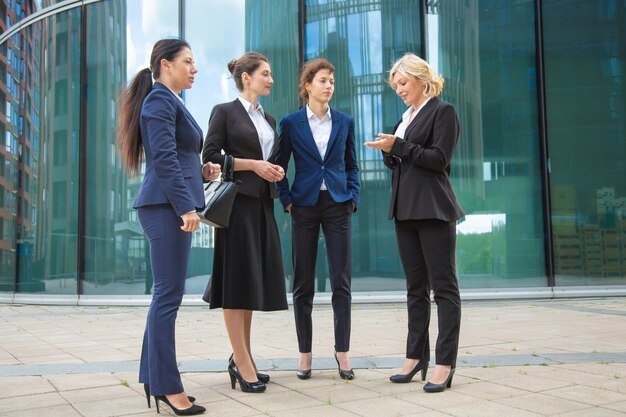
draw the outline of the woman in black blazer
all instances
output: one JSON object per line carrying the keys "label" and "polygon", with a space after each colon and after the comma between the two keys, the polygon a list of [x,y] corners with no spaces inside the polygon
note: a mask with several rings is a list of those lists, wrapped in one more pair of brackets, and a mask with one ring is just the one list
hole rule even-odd
{"label": "woman in black blazer", "polygon": [[461,314],[461,305],[455,267],[456,221],[465,214],[457,201],[450,180],[450,164],[459,136],[459,122],[453,106],[437,99],[443,88],[444,79],[433,71],[427,62],[413,54],[407,54],[393,64],[389,79],[390,85],[409,107],[396,126],[393,135],[380,133],[375,142],[367,142],[367,146],[383,150],[384,164],[393,170],[392,193],[389,216],[394,219],[400,255],[407,281],[408,329],[406,360],[401,373],[390,377],[392,382],[409,382],[419,370],[425,381],[430,355],[429,345],[430,293],[431,286],[437,306],[439,333],[436,346],[436,365],[433,377],[424,387],[425,392],[440,392],[451,386],[457,356]]}
{"label": "woman in black blazer", "polygon": [[284,177],[284,169],[272,163],[278,150],[278,142],[275,130],[276,120],[265,112],[258,102],[259,96],[269,95],[273,82],[270,66],[266,56],[250,51],[227,65],[241,96],[233,101],[215,106],[212,111],[202,154],[202,161],[223,164],[225,154],[234,157],[234,178],[241,182],[234,204],[229,227],[225,229],[216,229],[213,269],[210,284],[210,308],[223,308],[224,319],[233,351],[228,368],[233,390],[237,380],[242,390],[248,392],[264,392],[269,375],[258,373],[252,356],[250,342],[252,314],[253,310],[270,311],[287,309],[284,275],[278,230],[274,216],[274,202],[277,192],[274,183]]}

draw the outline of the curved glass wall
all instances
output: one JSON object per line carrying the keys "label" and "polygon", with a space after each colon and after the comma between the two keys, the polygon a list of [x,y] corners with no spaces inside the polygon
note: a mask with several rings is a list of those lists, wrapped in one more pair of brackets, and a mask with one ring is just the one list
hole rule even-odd
{"label": "curved glass wall", "polygon": [[78,170],[80,99],[80,38],[81,16],[76,8],[38,21],[15,34],[2,45],[2,77],[6,84],[2,87],[3,119],[0,123],[4,146],[0,148],[0,165],[3,169],[0,181],[1,208],[0,225],[2,268],[1,289],[9,289],[16,282],[15,290],[22,293],[77,294],[78,202],[79,174]]}
{"label": "curved glass wall", "polygon": [[[115,152],[118,93],[138,70],[147,66],[152,45],[158,38],[183,36],[192,46],[199,71],[194,88],[184,93],[184,102],[205,132],[212,106],[238,96],[225,64],[246,51],[257,50],[270,58],[275,80],[273,92],[261,103],[277,120],[300,107],[297,95],[298,72],[303,60],[326,56],[336,66],[336,91],[331,106],[354,116],[362,189],[361,203],[353,223],[354,291],[404,290],[404,282],[392,223],[387,217],[391,178],[378,153],[361,145],[381,131],[390,131],[405,108],[385,82],[392,62],[407,51],[423,54],[447,78],[443,98],[457,106],[463,134],[451,168],[456,192],[468,215],[459,223],[457,259],[461,288],[547,287],[553,271],[547,270],[545,254],[553,249],[556,285],[625,284],[626,228],[624,174],[626,163],[626,128],[623,42],[626,10],[615,2],[562,2],[543,0],[543,42],[535,40],[537,2],[460,1],[376,0],[366,1],[218,0],[115,0],[63,2],[64,11],[56,12],[58,1],[0,0],[0,104],[0,292],[79,295],[137,295],[149,293],[152,283],[147,244],[132,205],[141,178],[128,178]],[[204,289],[212,268],[213,230],[205,226],[194,234],[185,292],[199,295]],[[290,218],[275,204],[287,281],[292,279]],[[541,173],[540,118],[547,117],[547,142],[551,170],[549,178]],[[323,237],[320,241],[317,291],[329,289]],[[541,51],[545,57],[546,114],[540,114],[538,85]],[[542,186],[550,182],[551,228],[544,231]],[[50,13],[47,17],[28,18],[37,12]]]}

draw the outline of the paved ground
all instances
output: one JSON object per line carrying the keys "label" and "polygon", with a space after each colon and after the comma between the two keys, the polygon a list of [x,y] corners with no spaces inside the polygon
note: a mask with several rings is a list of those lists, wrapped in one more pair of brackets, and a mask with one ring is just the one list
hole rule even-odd
{"label": "paved ground", "polygon": [[[231,389],[225,365],[230,351],[220,311],[211,311],[204,307],[183,307],[179,314],[177,329],[177,349],[186,390],[207,408],[207,416],[311,416],[315,417],[338,416],[415,416],[432,417],[455,416],[528,416],[609,417],[626,415],[626,298],[544,301],[465,302],[464,306],[459,361],[452,389],[439,394],[425,394],[422,381],[406,384],[391,384],[387,379],[402,362],[405,342],[406,312],[402,304],[354,305],[353,312],[352,356],[357,378],[350,383],[339,380],[332,355],[332,312],[329,306],[316,306],[314,314],[314,371],[311,380],[301,381],[295,377],[297,350],[292,311],[254,314],[253,345],[259,368],[269,370],[272,380],[264,394],[248,394]],[[148,410],[141,386],[136,381],[139,355],[146,308],[121,308],[0,305],[0,416],[70,417],[143,416],[156,415],[155,407]],[[431,331],[433,344],[436,334],[435,319]]]}

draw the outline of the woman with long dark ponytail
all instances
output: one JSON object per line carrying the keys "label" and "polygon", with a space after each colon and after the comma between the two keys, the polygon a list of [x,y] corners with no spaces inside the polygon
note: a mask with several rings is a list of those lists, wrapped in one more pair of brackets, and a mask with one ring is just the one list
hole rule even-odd
{"label": "woman with long dark ponytail", "polygon": [[199,228],[199,217],[196,211],[204,206],[202,181],[219,177],[220,167],[216,164],[206,164],[201,167],[199,153],[202,147],[202,131],[185,107],[179,94],[182,90],[191,88],[197,70],[195,66],[191,49],[185,41],[177,39],[163,39],[154,44],[150,60],[150,67],[140,71],[123,94],[117,142],[119,152],[130,174],[137,175],[145,158],[145,174],[134,203],[142,227],[150,243],[150,253],[154,282],[154,291],[148,314],[140,363],[139,382],[144,384],[148,406],[153,395],[159,412],[159,401],[167,403],[177,415],[193,415],[203,413],[206,408],[193,404],[194,399],[185,393],[177,367],[174,336],[176,315],[182,301],[191,242],[191,233]]}

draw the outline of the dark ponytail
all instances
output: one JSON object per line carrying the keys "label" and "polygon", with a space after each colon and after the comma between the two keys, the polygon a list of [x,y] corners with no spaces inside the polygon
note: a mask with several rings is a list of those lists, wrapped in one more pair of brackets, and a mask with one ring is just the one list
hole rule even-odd
{"label": "dark ponytail", "polygon": [[150,60],[150,68],[146,68],[138,72],[132,80],[129,86],[121,93],[121,101],[119,123],[117,138],[117,149],[130,175],[139,175],[143,158],[143,147],[140,128],[140,118],[143,101],[152,89],[152,76],[156,80],[160,79],[161,59],[173,61],[183,48],[190,48],[186,41],[178,39],[161,39],[154,45]]}

